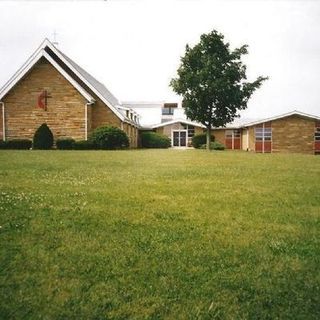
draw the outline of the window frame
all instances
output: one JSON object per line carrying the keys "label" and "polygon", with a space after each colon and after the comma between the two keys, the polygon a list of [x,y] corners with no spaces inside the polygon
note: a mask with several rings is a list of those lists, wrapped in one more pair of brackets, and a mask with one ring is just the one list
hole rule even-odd
{"label": "window frame", "polygon": [[318,127],[319,126],[315,127],[314,137],[314,141],[320,141],[320,126]]}
{"label": "window frame", "polygon": [[[167,116],[174,115],[174,109],[176,108],[172,107],[162,107],[162,115],[163,115]],[[168,113],[163,111],[168,110]]]}
{"label": "window frame", "polygon": [[[263,123],[263,127],[255,127],[255,142],[261,142],[268,141],[272,142],[272,127],[265,127]],[[260,132],[259,133],[259,134],[256,133]]]}

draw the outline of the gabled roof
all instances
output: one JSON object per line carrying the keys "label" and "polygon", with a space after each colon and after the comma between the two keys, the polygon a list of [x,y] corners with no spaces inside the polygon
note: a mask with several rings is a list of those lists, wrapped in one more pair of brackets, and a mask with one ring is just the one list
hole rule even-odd
{"label": "gabled roof", "polygon": [[320,117],[312,115],[295,110],[294,111],[280,115],[268,118],[262,119],[255,121],[248,122],[243,124],[241,127],[247,127],[259,124],[266,122],[272,121],[287,117],[295,115],[303,118],[315,120],[320,120]]}
{"label": "gabled roof", "polygon": [[88,102],[95,102],[94,98],[77,82],[47,53],[44,49],[43,45],[46,43],[46,39],[41,45],[29,58],[22,66],[5,84],[0,91],[0,99],[2,99],[26,74],[39,60],[43,57],[54,66],[57,70],[59,72],[71,83]]}
{"label": "gabled roof", "polygon": [[194,126],[196,126],[200,127],[205,128],[205,126],[197,122],[193,122],[189,120],[185,119],[180,118],[176,119],[169,121],[158,124],[156,124],[150,127],[153,129],[169,125],[177,123],[182,123]]}
{"label": "gabled roof", "polygon": [[163,101],[123,101],[122,104],[122,106],[127,106],[133,109],[138,108],[144,108],[148,109],[153,108],[162,108],[165,102]]}
{"label": "gabled roof", "polygon": [[29,58],[25,63],[9,80],[0,90],[0,99],[7,94],[22,77],[43,57],[49,61],[85,98],[89,102],[94,102],[95,100],[90,94],[87,89],[89,89],[105,103],[115,114],[119,118],[123,121],[132,122],[117,108],[120,104],[119,102],[106,87],[59,50],[47,39],[45,39],[34,53]]}
{"label": "gabled roof", "polygon": [[116,97],[100,82],[97,80],[91,75],[63,53],[59,50],[57,48],[57,50],[81,75],[99,91],[106,100],[114,106],[120,105],[120,103]]}

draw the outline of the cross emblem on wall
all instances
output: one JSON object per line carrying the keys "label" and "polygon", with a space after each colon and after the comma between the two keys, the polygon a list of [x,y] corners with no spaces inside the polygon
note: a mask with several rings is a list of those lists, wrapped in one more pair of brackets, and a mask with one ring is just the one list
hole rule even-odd
{"label": "cross emblem on wall", "polygon": [[47,107],[48,99],[52,97],[48,94],[47,90],[44,90],[39,94],[38,99],[38,107],[44,110],[45,111],[47,111]]}

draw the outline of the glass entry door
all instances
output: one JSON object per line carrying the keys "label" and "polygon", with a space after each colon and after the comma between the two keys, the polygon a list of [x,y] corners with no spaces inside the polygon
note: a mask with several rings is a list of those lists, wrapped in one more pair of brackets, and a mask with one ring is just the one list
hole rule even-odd
{"label": "glass entry door", "polygon": [[176,130],[174,131],[173,132],[173,137],[172,142],[174,147],[186,147],[187,145],[187,131],[185,130]]}

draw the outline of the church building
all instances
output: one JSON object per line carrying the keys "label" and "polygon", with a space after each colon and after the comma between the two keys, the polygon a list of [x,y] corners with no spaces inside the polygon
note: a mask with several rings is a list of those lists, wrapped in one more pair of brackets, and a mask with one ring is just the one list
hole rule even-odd
{"label": "church building", "polygon": [[[120,128],[128,135],[131,149],[138,147],[139,133],[143,131],[152,131],[165,135],[170,138],[172,147],[181,148],[191,147],[192,136],[205,132],[205,128],[202,124],[192,121],[186,117],[184,110],[178,103],[154,102],[120,102],[106,87],[54,46],[49,40],[45,39],[40,46],[25,63],[0,90],[0,140],[32,139],[35,132],[41,124],[46,123],[53,133],[55,140],[59,138],[72,138],[76,140],[87,140],[91,132],[98,127],[108,125]],[[248,121],[241,119],[220,128],[211,128],[216,140],[225,145],[226,149],[251,151],[261,153],[286,152],[316,154],[320,154],[320,117],[295,110],[291,112],[265,119],[259,119]]]}
{"label": "church building", "polygon": [[0,105],[1,109],[0,122],[0,140],[25,139],[32,139],[35,132],[42,123],[47,123],[55,138],[69,137],[78,140],[86,140],[91,131],[98,127],[105,125],[112,125],[125,131],[129,138],[131,147],[137,147],[138,139],[139,118],[137,113],[130,108],[121,106],[119,102],[106,87],[54,46],[49,40],[45,39],[41,45],[25,63],[0,90]]}

